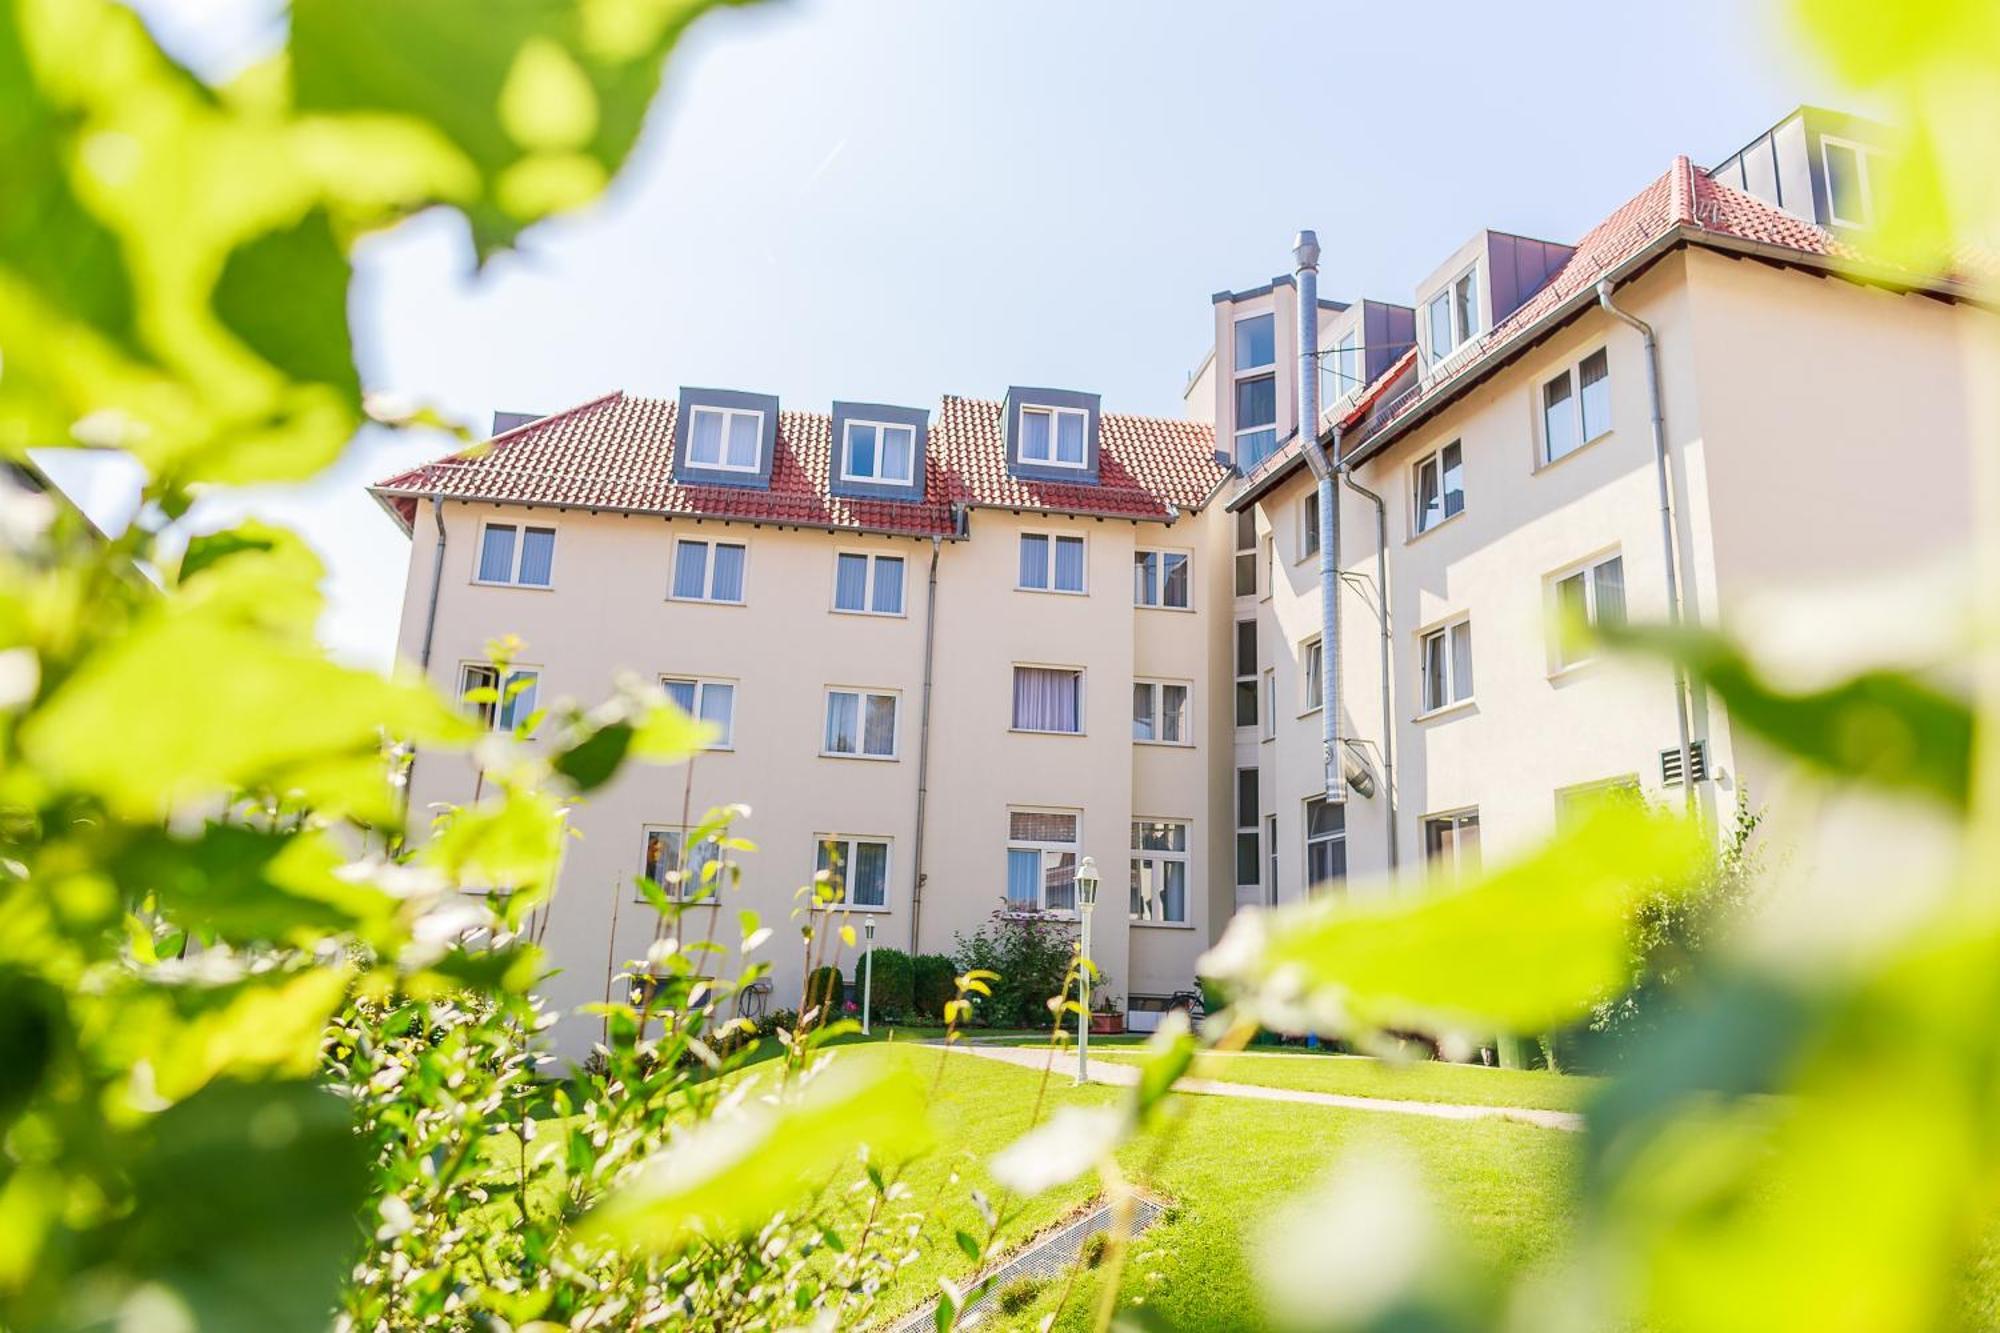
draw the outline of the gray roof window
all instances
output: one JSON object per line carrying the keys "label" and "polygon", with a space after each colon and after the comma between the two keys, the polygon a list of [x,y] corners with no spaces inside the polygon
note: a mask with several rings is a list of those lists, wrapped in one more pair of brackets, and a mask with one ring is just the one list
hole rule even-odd
{"label": "gray roof window", "polygon": [[918,501],[924,498],[929,412],[924,409],[869,403],[835,402],[833,406],[830,492],[844,497]]}
{"label": "gray roof window", "polygon": [[686,484],[768,489],[774,457],[779,408],[776,396],[715,389],[682,388],[674,429],[674,467],[676,480]]}
{"label": "gray roof window", "polygon": [[1095,485],[1098,479],[1099,439],[1099,395],[1019,386],[1010,388],[1003,408],[1008,470],[1016,478]]}

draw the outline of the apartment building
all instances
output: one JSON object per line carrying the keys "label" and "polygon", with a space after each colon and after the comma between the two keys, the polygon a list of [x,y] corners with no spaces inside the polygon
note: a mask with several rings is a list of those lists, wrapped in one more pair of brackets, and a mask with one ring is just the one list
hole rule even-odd
{"label": "apartment building", "polygon": [[[491,683],[484,644],[518,633],[533,689],[489,718],[503,727],[533,699],[600,697],[622,673],[655,681],[721,736],[688,770],[630,773],[581,807],[549,933],[559,1008],[602,998],[605,960],[639,957],[652,936],[633,879],[699,865],[708,851],[681,845],[686,811],[743,801],[754,841],[741,903],[779,922],[817,870],[833,873],[846,911],[872,914],[878,944],[939,953],[1000,910],[1074,913],[1076,868],[1088,856],[1104,875],[1092,950],[1136,1022],[1193,981],[1197,957],[1236,909],[1449,872],[1546,836],[1574,795],[1620,784],[1724,818],[1741,786],[1781,804],[1789,777],[1661,665],[1592,659],[1552,629],[1557,613],[1714,623],[1786,594],[1960,560],[1971,542],[1973,356],[1991,347],[1991,318],[1957,282],[1888,273],[1860,259],[1871,155],[1891,149],[1880,127],[1804,108],[1710,173],[1682,158],[1573,244],[1482,229],[1400,301],[1319,299],[1311,246],[1295,274],[1213,297],[1215,344],[1187,385],[1185,421],[1114,413],[1084,390],[1012,387],[999,399],[948,397],[930,407],[840,402],[803,409],[763,393],[683,387],[673,399],[614,394],[500,430],[487,449],[419,467],[372,489],[412,541],[400,649],[447,691]],[[424,755],[412,781],[416,804],[469,800],[478,781],[471,759]],[[776,994],[796,994],[804,962],[779,950]],[[558,1044],[580,1055],[592,1030],[572,1026]],[[1877,480],[1890,450],[1899,485]]]}

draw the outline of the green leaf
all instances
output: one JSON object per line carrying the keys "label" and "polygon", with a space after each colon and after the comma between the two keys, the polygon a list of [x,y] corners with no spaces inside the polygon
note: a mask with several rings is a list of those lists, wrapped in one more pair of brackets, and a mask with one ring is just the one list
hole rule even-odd
{"label": "green leaf", "polygon": [[1835,779],[1854,780],[1934,798],[1962,811],[1970,800],[1974,715],[1968,702],[1910,674],[1882,670],[1868,671],[1824,689],[1792,693],[1768,683],[1737,646],[1721,635],[1705,630],[1631,626],[1603,633],[1612,646],[1648,652],[1680,662],[1703,685],[1721,696],[1732,722]]}
{"label": "green leaf", "polygon": [[362,384],[354,364],[347,315],[347,295],[352,272],[324,209],[314,208],[295,225],[251,238],[231,252],[213,294],[216,313],[226,326],[270,364],[296,381],[330,386],[359,420]]}
{"label": "green leaf", "polygon": [[634,733],[630,725],[621,721],[597,728],[567,748],[557,751],[551,758],[551,766],[583,792],[594,790],[610,780],[617,773],[631,745]]}
{"label": "green leaf", "polygon": [[328,935],[347,933],[378,943],[400,908],[400,900],[372,885],[337,874],[347,859],[326,832],[310,830],[281,835],[238,825],[211,824],[189,839],[158,829],[140,830],[108,861],[108,869],[130,903],[154,894],[165,917],[210,937],[236,945],[287,944],[309,947]]}
{"label": "green leaf", "polygon": [[1678,817],[1650,812],[1626,800],[1605,803],[1548,847],[1465,885],[1431,893],[1322,898],[1235,920],[1200,972],[1240,988],[1243,1005],[1273,1022],[1335,1033],[1392,1029],[1547,1032],[1574,1020],[1629,980],[1630,913],[1647,894],[1687,889],[1712,854],[1698,826]]}
{"label": "green leaf", "polygon": [[675,1255],[695,1236],[732,1237],[754,1231],[866,1146],[871,1157],[907,1158],[929,1145],[922,1083],[906,1070],[883,1076],[854,1063],[834,1064],[809,1082],[798,1096],[777,1106],[756,1103],[693,1127],[671,1147],[653,1157],[632,1182],[612,1194],[582,1220],[581,1233],[591,1243],[629,1247],[654,1255]]}

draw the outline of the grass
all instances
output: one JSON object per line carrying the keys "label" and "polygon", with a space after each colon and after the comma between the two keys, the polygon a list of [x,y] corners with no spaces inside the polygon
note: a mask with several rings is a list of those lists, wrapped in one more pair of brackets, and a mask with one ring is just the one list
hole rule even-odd
{"label": "grass", "polygon": [[[1599,1086],[1595,1079],[1531,1070],[1512,1070],[1436,1061],[1395,1064],[1366,1057],[1316,1053],[1284,1054],[1247,1053],[1202,1055],[1191,1073],[1192,1077],[1267,1087],[1366,1097],[1474,1105],[1571,1111],[1580,1109]],[[1134,1065],[1144,1058],[1128,1047],[1101,1051],[1093,1041],[1093,1060]]]}

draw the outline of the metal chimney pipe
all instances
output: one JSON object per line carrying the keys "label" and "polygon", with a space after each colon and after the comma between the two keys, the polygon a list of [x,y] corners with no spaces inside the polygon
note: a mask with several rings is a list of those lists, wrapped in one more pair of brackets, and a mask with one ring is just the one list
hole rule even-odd
{"label": "metal chimney pipe", "polygon": [[1346,790],[1340,726],[1339,511],[1335,472],[1319,441],[1319,350],[1317,268],[1320,250],[1314,231],[1300,231],[1294,245],[1298,319],[1299,366],[1297,392],[1300,446],[1316,482],[1318,497],[1319,562],[1322,621],[1322,738],[1325,799],[1344,802]]}

